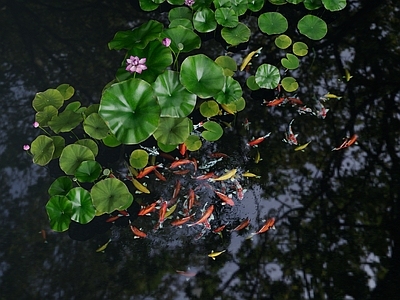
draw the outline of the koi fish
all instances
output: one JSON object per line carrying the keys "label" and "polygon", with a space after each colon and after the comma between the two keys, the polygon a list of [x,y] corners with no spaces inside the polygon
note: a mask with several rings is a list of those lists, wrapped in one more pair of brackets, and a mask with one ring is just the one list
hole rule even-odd
{"label": "koi fish", "polygon": [[104,251],[107,247],[110,242],[111,242],[111,237],[108,241],[97,249],[96,248],[96,252],[104,252]]}
{"label": "koi fish", "polygon": [[192,277],[196,276],[197,272],[184,271],[176,270],[177,273],[184,276],[188,277]]}
{"label": "koi fish", "polygon": [[173,169],[186,164],[192,164],[193,162],[192,160],[186,159],[179,159],[181,160],[176,160],[173,162],[171,164],[169,168],[172,169]]}
{"label": "koi fish", "polygon": [[304,149],[312,142],[310,141],[305,144],[301,145],[300,145],[293,150],[297,151],[300,151],[304,152]]}
{"label": "koi fish", "polygon": [[180,226],[186,223],[192,218],[194,214],[193,214],[189,216],[187,216],[185,217],[180,219],[176,219],[173,221],[171,223],[172,226]]}
{"label": "koi fish", "polygon": [[231,108],[229,105],[224,104],[220,104],[223,110],[224,110],[229,114],[236,115],[234,114],[238,111],[235,111],[232,109]]}
{"label": "koi fish", "polygon": [[47,235],[45,230],[43,229],[39,232],[41,235],[44,243],[48,243],[47,240]]}
{"label": "koi fish", "polygon": [[229,156],[227,154],[219,152],[213,152],[215,153],[210,153],[209,156],[215,158],[228,158]]}
{"label": "koi fish", "polygon": [[211,178],[215,176],[214,172],[208,172],[208,173],[195,177],[195,179],[200,180],[206,180]]}
{"label": "koi fish", "polygon": [[173,174],[178,175],[185,175],[189,173],[191,171],[188,169],[183,169],[181,170],[176,170],[172,171]]}
{"label": "koi fish", "polygon": [[294,134],[291,126],[294,120],[293,118],[292,120],[289,124],[287,132],[285,132],[285,139],[283,139],[283,141],[291,145],[296,145],[298,144],[297,139],[298,134]]}
{"label": "koi fish", "polygon": [[218,252],[214,252],[213,249],[209,255],[208,253],[208,257],[213,258],[211,259],[215,260],[215,258],[225,252],[227,250],[225,250]]}
{"label": "koi fish", "polygon": [[320,101],[320,107],[321,107],[319,111],[317,112],[317,116],[323,119],[325,119],[327,114],[329,110],[330,109],[326,109],[322,103]]}
{"label": "koi fish", "polygon": [[246,177],[250,177],[258,178],[262,177],[253,173],[248,172],[244,172],[243,174],[242,172],[242,176]]}
{"label": "koi fish", "polygon": [[309,113],[313,113],[311,108],[304,106],[300,107],[299,106],[298,110],[297,110],[300,115],[303,114]]}
{"label": "koi fish", "polygon": [[271,132],[270,132],[265,135],[256,139],[250,140],[252,141],[247,142],[247,146],[248,146],[252,147],[257,145],[261,143],[261,142],[265,140],[265,138],[269,137],[271,134]]}
{"label": "koi fish", "polygon": [[183,143],[179,145],[178,148],[181,155],[184,156],[187,150],[187,148],[185,144]]}
{"label": "koi fish", "polygon": [[149,166],[145,168],[141,171],[139,173],[136,177],[138,179],[145,177],[147,175],[153,171],[157,168],[160,168],[164,166],[162,164],[158,164],[160,165]]}
{"label": "koi fish", "polygon": [[233,169],[220,176],[216,178],[210,178],[209,181],[222,181],[230,179],[236,174],[237,170],[238,169]]}
{"label": "koi fish", "polygon": [[344,69],[345,73],[344,79],[345,77],[346,82],[347,82],[354,76],[351,76],[349,70],[348,69]]}
{"label": "koi fish", "polygon": [[246,117],[244,121],[242,124],[245,130],[249,130],[250,128],[251,121],[250,123]]}
{"label": "koi fish", "polygon": [[270,229],[275,229],[274,225],[275,223],[275,218],[271,218],[266,221],[266,222],[258,231],[253,233],[246,238],[246,239],[250,239],[251,238],[255,235],[263,233],[269,230]]}
{"label": "koi fish", "polygon": [[250,223],[250,219],[248,218],[247,218],[241,222],[238,226],[231,230],[232,231],[238,231],[243,229],[247,227]]}
{"label": "koi fish", "polygon": [[237,179],[234,178],[233,181],[235,185],[236,189],[236,194],[238,199],[241,200],[243,199],[244,195],[244,191],[240,183]]}
{"label": "koi fish", "polygon": [[167,210],[165,214],[165,218],[164,216],[165,219],[169,217],[169,216],[173,214],[174,210],[175,211],[177,207],[177,203],[176,203],[173,205],[168,209]]}
{"label": "koi fish", "polygon": [[218,191],[215,191],[216,195],[225,203],[231,206],[234,206],[235,205],[234,202],[231,197],[228,196]]}
{"label": "koi fish", "polygon": [[196,125],[193,125],[193,130],[197,130],[199,128],[203,127],[204,122],[200,122]]}
{"label": "koi fish", "polygon": [[227,224],[223,224],[225,225],[220,226],[213,230],[213,233],[221,233],[223,231]]}
{"label": "koi fish", "polygon": [[157,169],[154,169],[154,173],[159,180],[163,181],[167,181],[167,180],[164,175],[160,173]]}
{"label": "koi fish", "polygon": [[269,107],[279,106],[285,103],[286,102],[286,98],[284,97],[280,97],[282,98],[277,98],[273,100],[269,101],[265,100],[263,100],[263,104],[264,104]]}
{"label": "koi fish", "polygon": [[138,214],[139,216],[144,215],[150,214],[149,213],[154,211],[157,204],[157,201],[154,202],[141,209]]}
{"label": "koi fish", "polygon": [[154,146],[151,148],[140,145],[139,145],[142,149],[146,150],[149,154],[150,155],[154,156],[158,156],[160,154],[155,146]]}
{"label": "koi fish", "polygon": [[146,238],[147,236],[147,234],[131,224],[130,223],[130,228],[134,235],[134,238]]}
{"label": "koi fish", "polygon": [[177,180],[174,188],[172,199],[176,199],[177,198],[179,193],[181,189],[181,184],[180,180]]}
{"label": "koi fish", "polygon": [[137,180],[135,178],[131,178],[131,180],[133,184],[137,190],[143,193],[149,194],[151,192],[146,188],[148,187],[146,187]]}
{"label": "koi fish", "polygon": [[349,147],[354,144],[357,140],[358,139],[358,135],[356,134],[352,134],[354,135],[349,138],[346,138],[342,144],[338,147],[337,148],[333,148],[332,151],[335,151],[343,149]]}
{"label": "koi fish", "polygon": [[260,48],[256,50],[249,53],[243,60],[239,70],[242,71],[244,70],[247,65],[248,65],[251,60],[255,55],[260,53],[262,49],[262,47],[260,47]]}
{"label": "koi fish", "polygon": [[298,98],[291,97],[287,97],[287,100],[294,106],[298,105],[299,106],[304,106],[304,103]]}
{"label": "koi fish", "polygon": [[194,223],[187,225],[190,227],[192,226],[201,224],[206,222],[207,220],[211,215],[214,209],[214,205],[210,205],[205,212],[201,217],[199,220]]}
{"label": "koi fish", "polygon": [[160,206],[159,211],[159,218],[157,223],[154,229],[157,230],[158,228],[162,228],[163,224],[163,223],[165,220],[165,218],[167,210],[167,201],[163,201]]}
{"label": "koi fish", "polygon": [[257,164],[262,160],[260,154],[261,153],[257,150],[256,154],[254,158],[254,162]]}
{"label": "koi fish", "polygon": [[116,221],[116,220],[120,218],[120,215],[115,215],[117,216],[112,216],[107,219],[106,220],[107,223],[111,223]]}
{"label": "koi fish", "polygon": [[337,96],[337,95],[330,93],[328,93],[324,95],[323,98],[330,99],[335,99],[339,100],[343,97],[340,96]]}
{"label": "koi fish", "polygon": [[217,164],[217,163],[223,159],[223,157],[219,157],[221,158],[216,159],[206,163],[207,164],[204,164],[198,167],[200,169],[208,169],[212,167]]}

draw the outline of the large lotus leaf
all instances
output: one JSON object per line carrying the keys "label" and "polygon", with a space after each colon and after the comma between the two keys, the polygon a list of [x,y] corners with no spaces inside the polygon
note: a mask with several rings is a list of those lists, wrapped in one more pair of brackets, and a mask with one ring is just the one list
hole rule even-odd
{"label": "large lotus leaf", "polygon": [[266,0],[248,0],[248,9],[254,12],[256,12],[260,10],[264,5],[264,1]]}
{"label": "large lotus leaf", "polygon": [[152,86],[154,90],[161,108],[161,117],[184,117],[190,114],[193,110],[196,104],[196,95],[188,91],[180,82],[179,77],[179,73],[169,70],[167,70],[156,79]]}
{"label": "large lotus leaf", "polygon": [[50,224],[51,228],[55,231],[62,232],[67,230],[71,221],[72,211],[72,203],[66,196],[60,195],[55,195],[50,198],[46,205],[46,209],[48,216],[50,220]]}
{"label": "large lotus leaf", "polygon": [[65,147],[61,154],[59,161],[60,167],[67,175],[73,175],[75,171],[83,161],[94,160],[94,155],[92,151],[87,147],[80,145],[76,144],[72,144]]}
{"label": "large lotus leaf", "polygon": [[319,8],[323,5],[321,0],[304,0],[304,2],[303,2],[306,9],[310,10],[314,10]]}
{"label": "large lotus leaf", "polygon": [[60,157],[61,154],[65,146],[65,140],[63,137],[59,136],[51,136],[51,138],[53,141],[55,148],[52,158],[52,159],[56,159],[56,158]]}
{"label": "large lotus leaf", "polygon": [[78,167],[75,172],[75,177],[81,182],[94,182],[99,176],[102,171],[102,167],[101,166],[98,162],[94,161],[83,161]]}
{"label": "large lotus leaf", "polygon": [[278,68],[272,65],[268,64],[263,64],[258,67],[255,77],[255,82],[256,82],[258,86],[262,88],[273,89],[277,87],[280,81],[280,74]]}
{"label": "large lotus leaf", "polygon": [[224,86],[220,92],[215,96],[215,99],[218,103],[223,104],[228,104],[237,100],[242,96],[242,89],[240,85],[236,80],[231,77],[225,77],[225,82]]}
{"label": "large lotus leaf", "polygon": [[297,26],[301,34],[302,34],[313,40],[319,40],[323,38],[326,34],[327,32],[327,24],[323,20],[316,16],[312,15],[307,15],[300,19]]}
{"label": "large lotus leaf", "polygon": [[244,24],[239,22],[237,26],[233,28],[229,28],[225,27],[221,30],[221,35],[223,38],[229,45],[234,46],[241,44],[239,43],[244,43],[248,41],[250,37],[251,33],[250,29]]}
{"label": "large lotus leaf", "polygon": [[298,56],[305,56],[308,52],[308,47],[305,43],[301,42],[295,42],[293,45],[293,53]]}
{"label": "large lotus leaf", "polygon": [[325,8],[330,11],[337,11],[341,10],[345,8],[347,3],[346,4],[346,0],[322,0],[322,2]]}
{"label": "large lotus leaf", "polygon": [[200,113],[205,117],[211,117],[216,116],[219,112],[219,106],[217,102],[213,100],[203,102],[200,106]]}
{"label": "large lotus leaf", "polygon": [[61,84],[56,88],[62,95],[65,101],[69,99],[73,96],[75,91],[73,87],[68,84]]}
{"label": "large lotus leaf", "polygon": [[51,185],[48,190],[49,195],[52,196],[59,195],[63,195],[65,196],[72,188],[72,180],[67,176],[62,176],[58,178],[51,184]]}
{"label": "large lotus leaf", "polygon": [[176,19],[187,19],[191,20],[192,18],[192,11],[187,7],[175,7],[170,10],[168,14],[168,17],[170,21],[171,22]]}
{"label": "large lotus leaf", "polygon": [[43,135],[39,135],[31,144],[31,152],[33,156],[33,162],[41,166],[48,164],[51,160],[53,156],[55,150],[55,146],[53,141],[54,140],[49,137]]}
{"label": "large lotus leaf", "polygon": [[92,113],[84,120],[83,125],[84,131],[91,137],[97,139],[102,139],[108,136],[109,129],[103,120],[99,115],[98,113]]}
{"label": "large lotus leaf", "polygon": [[81,139],[77,141],[76,140],[75,144],[79,144],[80,145],[85,146],[90,149],[93,153],[94,156],[97,156],[98,152],[98,145],[93,140],[89,139]]}
{"label": "large lotus leaf", "polygon": [[193,25],[195,29],[199,32],[203,33],[210,32],[216,29],[217,25],[215,18],[214,12],[210,9],[208,8],[204,8],[201,10],[196,11],[193,17]]}
{"label": "large lotus leaf", "polygon": [[146,58],[146,63],[147,69],[140,74],[136,73],[132,74],[126,70],[126,61],[125,59],[122,65],[118,70],[116,76],[118,81],[122,81],[126,80],[130,78],[140,78],[150,83],[156,79],[159,74],[163,73],[168,66],[172,64],[173,60],[170,48],[164,46],[158,39],[153,41],[149,42],[147,46],[143,49],[134,48],[128,52],[126,57],[135,56],[142,58]]}
{"label": "large lotus leaf", "polygon": [[213,121],[208,121],[203,124],[203,128],[206,129],[206,130],[202,132],[202,137],[207,140],[210,141],[215,141],[219,139],[222,135],[223,134],[223,130],[221,126],[217,123]]}
{"label": "large lotus leaf", "polygon": [[93,205],[90,193],[86,190],[80,187],[77,187],[70,190],[66,196],[70,200],[72,204],[72,213],[71,220],[72,220],[81,224],[86,224],[90,222],[95,216],[95,209]]}
{"label": "large lotus leaf", "polygon": [[32,102],[33,107],[37,112],[42,111],[45,107],[49,106],[53,106],[57,109],[58,109],[63,105],[64,101],[64,96],[56,89],[49,89],[45,91],[37,93],[34,98]]}
{"label": "large lotus leaf", "polygon": [[199,49],[201,45],[201,40],[199,36],[191,30],[181,25],[176,27],[164,30],[161,36],[163,38],[167,37],[171,39],[171,43],[170,47],[175,53],[184,52],[189,52],[195,49]]}
{"label": "large lotus leaf", "polygon": [[187,19],[173,19],[175,20],[171,21],[168,27],[170,28],[179,27],[177,26],[182,26],[190,30],[193,30],[193,25],[191,20]]}
{"label": "large lotus leaf", "polygon": [[190,123],[188,118],[169,118],[163,117],[165,118],[160,118],[160,122],[158,127],[154,134],[155,139],[159,142],[166,145],[174,145],[183,143],[188,137],[190,132],[189,128]]}
{"label": "large lotus leaf", "polygon": [[186,146],[189,151],[196,151],[200,149],[202,145],[202,143],[200,139],[197,135],[191,135],[186,139],[185,144]]}
{"label": "large lotus leaf", "polygon": [[142,49],[146,47],[149,42],[153,40],[158,38],[163,29],[163,25],[159,22],[151,20],[132,30],[124,31],[120,31],[116,33],[112,41],[110,41],[108,45],[110,50],[114,49],[118,50],[123,49],[141,48]]}
{"label": "large lotus leaf", "polygon": [[265,33],[270,35],[275,34],[280,34],[286,31],[288,27],[288,23],[286,18],[281,14],[277,12],[268,12],[259,16],[258,21],[258,25],[261,31]]}
{"label": "large lotus leaf", "polygon": [[129,191],[126,185],[121,181],[115,178],[108,178],[98,182],[93,186],[91,190],[92,202],[95,207],[98,214],[106,213],[110,213],[116,210],[123,210],[128,208],[132,204],[133,200],[133,196]]}
{"label": "large lotus leaf", "polygon": [[281,49],[285,49],[289,47],[291,45],[292,41],[290,37],[286,35],[279,35],[275,40],[275,45]]}
{"label": "large lotus leaf", "polygon": [[53,117],[48,123],[49,127],[56,133],[63,132],[68,132],[70,131],[80,124],[81,121],[83,120],[82,115],[73,111],[68,110],[64,110],[63,112]]}
{"label": "large lotus leaf", "polygon": [[102,140],[105,145],[109,147],[116,147],[122,144],[121,143],[121,142],[116,138],[114,134],[110,133],[109,133],[106,138],[105,138]]}
{"label": "large lotus leaf", "polygon": [[36,113],[35,117],[35,121],[39,123],[41,127],[45,127],[48,126],[48,122],[55,116],[58,114],[58,109],[51,105],[44,107],[44,109],[43,110]]}
{"label": "large lotus leaf", "polygon": [[238,20],[238,16],[235,11],[229,8],[225,7],[222,7],[215,10],[215,18],[218,24],[225,27],[230,27],[232,28],[237,26],[239,21]]}
{"label": "large lotus leaf", "polygon": [[187,90],[197,95],[201,98],[208,98],[212,97],[222,90],[225,82],[225,77],[223,73],[223,69],[219,66],[212,60],[206,56],[202,54],[190,56],[183,61],[181,67],[180,80]]}
{"label": "large lotus leaf", "polygon": [[131,79],[113,85],[104,91],[100,103],[99,114],[106,122],[112,132],[119,141],[125,144],[137,144],[147,139],[157,129],[161,109],[158,103],[152,87],[146,82],[140,79]]}
{"label": "large lotus leaf", "polygon": [[152,11],[158,8],[159,4],[156,3],[151,0],[139,0],[139,4],[141,9],[144,11]]}
{"label": "large lotus leaf", "polygon": [[298,84],[296,80],[292,77],[284,77],[281,83],[285,91],[289,92],[293,92],[298,89]]}
{"label": "large lotus leaf", "polygon": [[299,65],[299,60],[295,55],[288,53],[286,54],[286,58],[282,58],[281,61],[281,63],[285,68],[290,69],[296,69]]}
{"label": "large lotus leaf", "polygon": [[140,149],[135,149],[131,154],[129,160],[130,166],[134,167],[132,168],[140,169],[144,168],[148,163],[149,158],[149,154],[144,150]]}

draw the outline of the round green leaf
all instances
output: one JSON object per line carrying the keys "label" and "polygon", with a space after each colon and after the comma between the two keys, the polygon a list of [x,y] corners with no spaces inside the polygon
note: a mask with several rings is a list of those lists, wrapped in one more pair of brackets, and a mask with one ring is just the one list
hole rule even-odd
{"label": "round green leaf", "polygon": [[254,91],[260,89],[260,86],[256,83],[255,78],[255,76],[253,75],[249,77],[248,77],[246,81],[246,84],[250,90]]}
{"label": "round green leaf", "polygon": [[161,143],[158,141],[157,140],[157,145],[160,150],[166,153],[170,152],[174,150],[178,147],[178,144],[172,145],[168,145]]}
{"label": "round green leaf", "polygon": [[184,0],[167,0],[168,3],[174,5],[182,5],[184,4]]}
{"label": "round green leaf", "polygon": [[139,2],[140,8],[144,11],[148,11],[146,12],[152,11],[158,8],[159,4],[156,3],[151,0],[139,0]]}
{"label": "round green leaf", "polygon": [[84,131],[91,137],[97,139],[102,139],[108,136],[109,129],[103,120],[99,115],[98,113],[92,113],[84,120],[83,125]]}
{"label": "round green leaf", "polygon": [[[180,25],[173,28],[165,29],[161,35],[161,39],[167,37],[171,39],[171,43],[170,48],[176,53],[185,52],[189,52],[195,49],[199,49],[201,45],[201,40],[199,36],[191,30]],[[184,46],[181,50],[179,46],[180,44]]]}
{"label": "round green leaf", "polygon": [[60,157],[61,154],[65,146],[65,140],[63,137],[59,136],[51,136],[50,138],[52,139],[55,147],[55,150],[53,154],[52,159],[56,159],[56,158]]}
{"label": "round green leaf", "polygon": [[325,8],[330,11],[338,11],[344,9],[346,6],[346,0],[322,0],[322,2]]}
{"label": "round green leaf", "polygon": [[161,108],[161,117],[184,117],[190,114],[193,110],[196,104],[196,95],[188,91],[180,82],[179,77],[179,73],[170,70],[166,70],[163,74],[160,75],[152,85],[158,100],[159,104]]}
{"label": "round green leaf", "polygon": [[50,198],[46,205],[46,209],[48,216],[50,220],[50,225],[53,231],[62,232],[67,230],[71,221],[72,211],[72,205],[71,201],[66,198],[66,196],[59,195],[55,195]]}
{"label": "round green leaf", "polygon": [[63,112],[53,117],[48,123],[49,127],[56,133],[63,132],[68,132],[70,131],[80,124],[80,123],[83,119],[81,114],[73,111],[68,110],[64,110]]}
{"label": "round green leaf", "polygon": [[70,110],[76,112],[78,111],[81,106],[81,103],[79,101],[75,101],[70,103],[65,107],[65,110]]}
{"label": "round green leaf", "polygon": [[297,26],[301,34],[302,34],[313,40],[319,40],[323,38],[326,34],[327,32],[327,26],[325,22],[323,20],[316,16],[312,15],[307,15],[300,19]]}
{"label": "round green leaf", "polygon": [[217,102],[213,100],[203,102],[200,106],[200,113],[205,117],[211,117],[216,116],[219,112],[219,106]]}
{"label": "round green leaf", "polygon": [[289,3],[294,4],[298,4],[304,1],[305,0],[285,0]]}
{"label": "round green leaf", "polygon": [[210,32],[216,29],[217,25],[215,18],[214,13],[211,9],[207,8],[202,8],[204,9],[199,10],[194,13],[193,20],[193,25],[196,30],[203,33]]}
{"label": "round green leaf", "polygon": [[36,113],[35,117],[35,121],[39,123],[41,127],[45,127],[48,126],[48,122],[55,116],[58,114],[58,109],[51,105],[47,106],[43,109],[43,110]]}
{"label": "round green leaf", "polygon": [[[224,68],[224,72],[225,76],[229,76],[233,75],[233,72],[237,71],[237,66],[236,61],[232,58],[228,56],[220,56],[215,59],[215,61],[216,63],[223,68]],[[229,70],[231,74],[232,75],[226,75],[226,71]]]}
{"label": "round green leaf", "polygon": [[171,9],[168,14],[168,17],[170,21],[171,22],[176,19],[187,19],[191,20],[192,18],[192,10],[187,7],[176,7],[172,9]]}
{"label": "round green leaf", "polygon": [[248,0],[248,9],[254,12],[258,12],[264,5],[264,1],[266,0]]}
{"label": "round green leaf", "polygon": [[240,111],[244,109],[246,105],[246,102],[243,97],[242,97],[237,100],[231,103],[231,104],[235,105],[236,109],[234,110],[239,111]]}
{"label": "round green leaf", "polygon": [[183,143],[189,135],[189,127],[190,123],[188,118],[170,118],[164,117],[160,118],[160,122],[158,128],[153,134],[156,140],[161,143],[167,145],[175,145]]}
{"label": "round green leaf", "polygon": [[62,152],[59,160],[60,168],[68,175],[74,175],[75,171],[83,161],[94,160],[94,155],[92,151],[87,147],[80,145],[76,144],[72,144],[65,147]]}
{"label": "round green leaf", "polygon": [[96,208],[97,214],[110,213],[116,210],[123,210],[128,208],[132,204],[133,200],[133,196],[129,191],[126,185],[121,181],[115,178],[107,178],[96,183],[92,188],[90,193],[91,195],[93,204]]}
{"label": "round green leaf", "polygon": [[111,131],[119,141],[125,144],[137,144],[147,139],[157,128],[161,109],[156,98],[153,90],[148,82],[138,79],[131,79],[113,85],[104,91],[100,103],[99,114],[106,122]]}
{"label": "round green leaf", "polygon": [[212,2],[212,0],[197,0],[192,6],[191,8],[195,11],[200,10],[204,8],[209,8]]}
{"label": "round green leaf", "polygon": [[239,16],[243,15],[247,10],[248,0],[216,0],[214,1],[216,8],[225,7],[229,8],[232,10]]}
{"label": "round green leaf", "polygon": [[55,151],[55,146],[53,141],[54,140],[49,137],[43,135],[39,135],[31,144],[31,152],[33,156],[33,162],[41,166],[48,164],[51,160]]}
{"label": "round green leaf", "polygon": [[308,52],[308,47],[305,43],[301,42],[297,42],[293,44],[293,53],[298,56],[305,56]]}
{"label": "round green leaf", "polygon": [[94,113],[98,113],[99,108],[100,104],[98,103],[94,104],[93,104],[86,108],[84,112],[85,117],[87,117],[91,114]]}
{"label": "round green leaf", "polygon": [[172,28],[180,26],[179,25],[184,27],[190,30],[193,30],[193,25],[191,20],[185,19],[173,19],[175,20],[171,21],[168,27],[168,28]]}
{"label": "round green leaf", "polygon": [[221,30],[221,35],[223,38],[229,45],[234,46],[241,44],[239,43],[244,43],[248,41],[250,37],[251,33],[250,29],[244,24],[239,22],[237,26],[233,28],[229,28],[225,27]]}
{"label": "round green leaf", "polygon": [[280,34],[286,31],[288,27],[288,23],[285,17],[281,14],[277,12],[266,12],[268,13],[261,14],[258,19],[258,25],[261,31],[265,33],[270,35],[275,34]]}
{"label": "round green leaf", "polygon": [[72,188],[72,180],[67,176],[62,176],[58,178],[51,184],[51,185],[48,190],[49,195],[52,196],[59,195],[63,195],[65,196]]}
{"label": "round green leaf", "polygon": [[275,43],[277,47],[281,49],[285,49],[289,47],[291,45],[292,41],[290,37],[286,35],[280,35],[275,39]]}
{"label": "round green leaf", "polygon": [[203,124],[203,128],[206,129],[206,130],[201,133],[203,134],[201,134],[203,138],[209,141],[215,141],[219,139],[222,135],[223,134],[223,130],[221,126],[217,123],[213,121],[208,121]]}
{"label": "round green leaf", "polygon": [[285,55],[288,58],[283,58],[281,59],[281,63],[285,68],[290,69],[296,69],[299,65],[299,59],[294,55],[289,53]]}
{"label": "round green leaf", "polygon": [[298,89],[298,84],[296,80],[292,77],[287,77],[283,78],[281,83],[283,88],[288,92],[292,92]]}
{"label": "round green leaf", "polygon": [[131,153],[129,161],[130,165],[134,168],[141,169],[145,167],[148,163],[149,156],[147,152],[146,151],[141,149],[136,149],[138,150],[135,150]]}
{"label": "round green leaf", "polygon": [[255,82],[256,82],[258,86],[262,88],[273,89],[277,87],[280,81],[280,76],[278,68],[272,65],[268,64],[264,64],[259,66],[256,72],[255,78]]}
{"label": "round green leaf", "polygon": [[222,90],[225,81],[225,77],[223,74],[223,69],[219,66],[212,60],[206,56],[202,54],[197,55],[189,56],[183,62],[181,66],[180,80],[184,87],[189,91],[197,95],[201,98],[207,98],[212,97]]}
{"label": "round green leaf", "polygon": [[215,14],[215,18],[218,24],[225,27],[229,27],[232,28],[237,26],[239,21],[238,20],[238,16],[233,9],[222,7],[224,8],[220,8],[216,9]]}
{"label": "round green leaf", "polygon": [[304,2],[303,2],[306,9],[310,10],[314,10],[319,8],[322,7],[322,3],[321,0],[304,0]]}
{"label": "round green leaf", "polygon": [[231,77],[225,77],[225,82],[224,86],[220,92],[215,96],[215,99],[218,103],[223,104],[228,104],[237,100],[243,95],[242,90],[240,84],[236,80]]}
{"label": "round green leaf", "polygon": [[269,0],[269,2],[275,5],[282,5],[287,3],[286,0]]}
{"label": "round green leaf", "polygon": [[80,145],[85,146],[90,149],[93,153],[94,156],[97,156],[98,152],[98,147],[96,143],[93,140],[89,139],[82,139],[77,141],[74,143]]}
{"label": "round green leaf", "polygon": [[73,96],[75,91],[73,87],[68,84],[61,84],[56,88],[62,95],[65,101],[69,99]]}
{"label": "round green leaf", "polygon": [[71,220],[72,220],[81,224],[86,224],[90,222],[95,216],[95,209],[93,205],[90,193],[86,190],[80,187],[77,187],[70,190],[66,196],[70,200],[72,204],[72,213]]}
{"label": "round green leaf", "polygon": [[102,167],[101,166],[98,162],[94,161],[83,161],[78,167],[75,172],[75,177],[81,182],[94,182],[99,176],[102,171]]}
{"label": "round green leaf", "polygon": [[185,144],[186,146],[189,151],[196,151],[200,149],[202,145],[202,143],[197,135],[191,135],[186,139]]}
{"label": "round green leaf", "polygon": [[112,133],[109,133],[106,138],[103,139],[103,142],[106,146],[111,147],[116,147],[122,144],[121,143]]}
{"label": "round green leaf", "polygon": [[64,98],[62,94],[56,89],[49,89],[45,91],[37,93],[34,98],[32,102],[33,107],[37,112],[42,111],[45,107],[49,106],[53,106],[57,109],[58,109],[62,106],[64,102]]}

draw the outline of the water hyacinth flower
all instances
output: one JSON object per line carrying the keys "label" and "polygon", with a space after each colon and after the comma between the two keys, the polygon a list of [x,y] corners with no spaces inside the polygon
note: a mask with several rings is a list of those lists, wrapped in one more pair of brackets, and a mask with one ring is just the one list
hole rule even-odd
{"label": "water hyacinth flower", "polygon": [[171,43],[171,39],[167,38],[164,38],[162,41],[162,43],[165,47],[169,47]]}
{"label": "water hyacinth flower", "polygon": [[30,145],[25,144],[24,146],[23,144],[23,150],[28,151],[30,149]]}
{"label": "water hyacinth flower", "polygon": [[193,5],[195,2],[194,0],[185,0],[185,5],[189,6],[189,7]]}
{"label": "water hyacinth flower", "polygon": [[146,58],[139,59],[139,57],[135,56],[129,56],[131,57],[126,60],[127,64],[126,70],[132,73],[136,73],[134,72],[141,74],[142,72],[143,71],[147,69],[147,68],[146,64],[145,66]]}
{"label": "water hyacinth flower", "polygon": [[38,122],[34,122],[33,125],[34,128],[38,128],[39,127],[39,123]]}

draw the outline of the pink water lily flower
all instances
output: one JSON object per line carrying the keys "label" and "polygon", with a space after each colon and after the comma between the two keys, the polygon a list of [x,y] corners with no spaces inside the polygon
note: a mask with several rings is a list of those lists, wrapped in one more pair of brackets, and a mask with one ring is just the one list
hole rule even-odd
{"label": "pink water lily flower", "polygon": [[185,0],[185,5],[190,6],[191,6],[196,2],[193,0]]}
{"label": "pink water lily flower", "polygon": [[144,58],[140,59],[139,57],[135,56],[129,56],[131,57],[126,60],[127,64],[126,70],[132,73],[136,73],[134,72],[141,74],[142,72],[143,71],[147,69],[147,68],[146,64],[145,66],[146,58]]}
{"label": "pink water lily flower", "polygon": [[34,129],[35,128],[39,127],[39,123],[38,122],[34,122],[33,125]]}
{"label": "pink water lily flower", "polygon": [[30,146],[26,144],[27,145],[23,145],[23,150],[28,151],[30,148]]}
{"label": "pink water lily flower", "polygon": [[171,43],[171,39],[167,38],[164,38],[162,42],[162,43],[165,47],[169,47]]}

